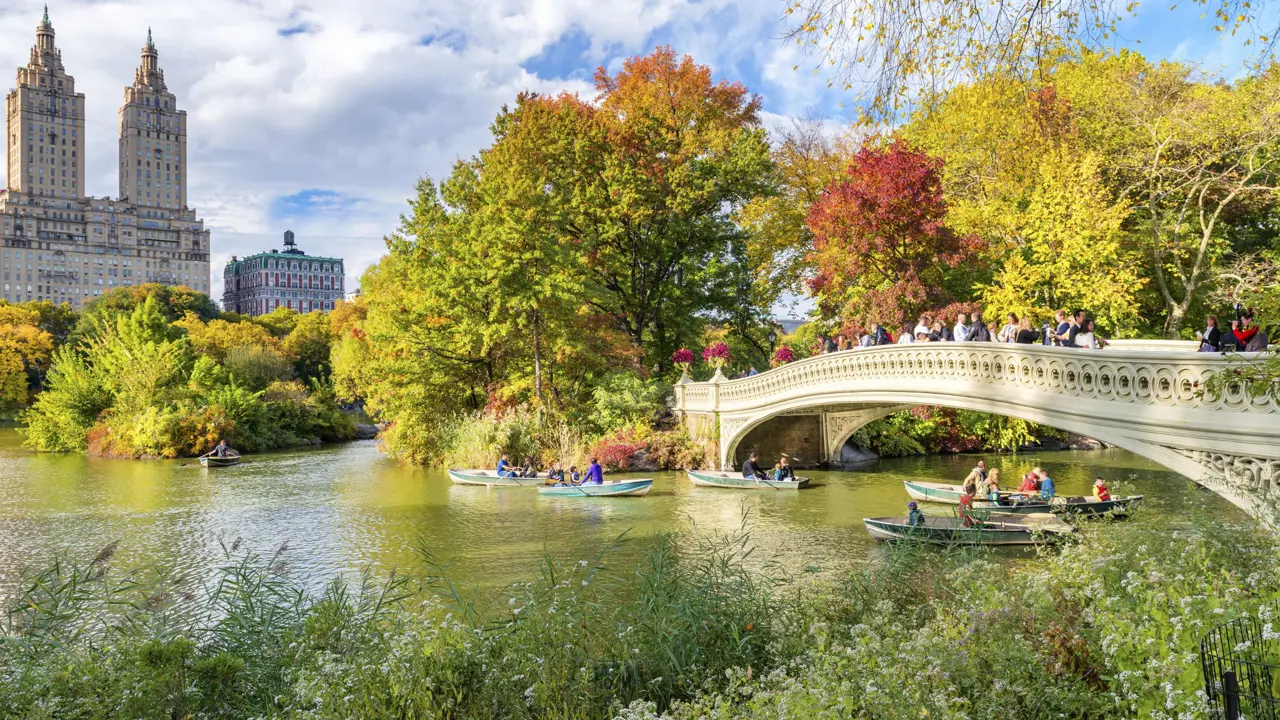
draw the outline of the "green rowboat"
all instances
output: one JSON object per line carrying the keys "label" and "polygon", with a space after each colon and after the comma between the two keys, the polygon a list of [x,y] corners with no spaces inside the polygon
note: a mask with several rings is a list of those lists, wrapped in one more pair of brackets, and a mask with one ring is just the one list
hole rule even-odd
{"label": "green rowboat", "polygon": [[238,456],[219,457],[213,456],[202,456],[199,459],[201,465],[206,468],[218,468],[235,466],[239,464],[242,459]]}
{"label": "green rowboat", "polygon": [[1049,503],[1037,498],[1026,499],[1022,496],[1015,495],[1011,499],[996,503],[985,501],[974,501],[973,506],[975,511],[981,510],[993,515],[1023,515],[1050,512],[1057,514],[1088,516],[1110,515],[1117,516],[1130,514],[1142,503],[1143,496],[1123,496],[1104,501],[1083,497],[1055,497]]}
{"label": "green rowboat", "polygon": [[745,478],[739,473],[731,473],[708,471],[698,471],[688,470],[687,474],[692,483],[696,486],[739,489],[758,489],[793,490],[805,487],[810,483],[810,477],[797,477],[792,481],[776,481],[767,479],[763,480]]}
{"label": "green rowboat", "polygon": [[[963,491],[962,486],[949,484],[920,481],[904,481],[904,485],[910,497],[914,500],[958,505]],[[1011,493],[1001,492],[1000,497],[1005,500]]]}
{"label": "green rowboat", "polygon": [[1014,521],[975,521],[967,528],[960,518],[926,516],[922,525],[911,526],[905,517],[865,518],[864,524],[873,539],[884,541],[903,541],[945,545],[984,545],[1003,546],[1026,545],[1059,541],[1070,535],[1075,529],[1051,515],[1033,515]]}
{"label": "green rowboat", "polygon": [[545,474],[541,474],[537,477],[530,478],[498,476],[497,471],[472,469],[449,469],[448,474],[454,484],[514,487],[532,487],[545,484],[546,480]]}
{"label": "green rowboat", "polygon": [[539,493],[546,496],[567,497],[608,497],[631,496],[644,496],[652,489],[653,479],[638,479],[607,482],[601,484],[587,483],[580,485],[543,485],[538,488]]}

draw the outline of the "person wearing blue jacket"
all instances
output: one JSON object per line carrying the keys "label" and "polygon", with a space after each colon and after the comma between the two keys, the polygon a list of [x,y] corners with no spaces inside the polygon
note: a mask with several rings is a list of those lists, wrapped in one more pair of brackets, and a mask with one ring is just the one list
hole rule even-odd
{"label": "person wearing blue jacket", "polygon": [[515,472],[509,461],[507,453],[503,453],[501,456],[496,468],[497,475],[500,477],[515,477]]}
{"label": "person wearing blue jacket", "polygon": [[593,457],[583,480],[583,484],[603,484],[603,470],[597,459]]}
{"label": "person wearing blue jacket", "polygon": [[1040,468],[1035,468],[1033,471],[1040,479],[1039,495],[1045,500],[1051,500],[1055,494],[1055,487],[1052,479],[1045,471]]}

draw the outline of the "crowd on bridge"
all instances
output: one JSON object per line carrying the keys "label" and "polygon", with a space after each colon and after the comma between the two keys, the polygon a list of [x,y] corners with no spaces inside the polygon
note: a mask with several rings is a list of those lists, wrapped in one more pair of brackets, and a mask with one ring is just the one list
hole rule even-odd
{"label": "crowd on bridge", "polygon": [[[1084,310],[1060,310],[1054,313],[1055,323],[1035,327],[1030,317],[1009,313],[1002,327],[996,321],[984,322],[980,312],[956,313],[954,326],[949,323],[950,318],[921,314],[915,326],[905,325],[896,336],[877,322],[871,322],[866,331],[854,337],[841,333],[833,336],[818,335],[817,354],[885,345],[936,342],[991,342],[1017,344],[1041,344],[1067,348],[1098,349],[1107,347],[1110,343],[1098,329],[1096,321]],[[1237,315],[1229,330],[1221,330],[1217,316],[1211,315],[1206,318],[1206,330],[1195,333],[1204,352],[1244,351],[1252,352],[1266,350],[1269,340],[1267,334],[1256,324],[1253,309],[1237,307]]]}

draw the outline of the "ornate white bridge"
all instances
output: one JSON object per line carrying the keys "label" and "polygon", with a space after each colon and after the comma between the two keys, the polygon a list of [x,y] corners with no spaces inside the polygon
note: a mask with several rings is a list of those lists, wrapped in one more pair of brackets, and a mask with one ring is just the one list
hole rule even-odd
{"label": "ornate white bridge", "polygon": [[729,380],[720,375],[706,383],[683,380],[676,387],[676,406],[693,435],[718,440],[721,467],[731,467],[739,443],[762,422],[782,415],[819,415],[822,453],[835,461],[849,436],[868,422],[909,407],[926,405],[968,409],[1020,418],[1087,436],[1130,450],[1202,484],[1273,526],[1280,522],[1280,404],[1274,394],[1254,399],[1241,387],[1228,387],[1220,397],[1207,397],[1199,391],[1213,373],[1233,370],[1232,361],[1217,354],[1193,352],[1191,344],[1153,341],[1116,342],[1107,351],[986,343],[928,343],[858,349],[813,357],[743,379]]}

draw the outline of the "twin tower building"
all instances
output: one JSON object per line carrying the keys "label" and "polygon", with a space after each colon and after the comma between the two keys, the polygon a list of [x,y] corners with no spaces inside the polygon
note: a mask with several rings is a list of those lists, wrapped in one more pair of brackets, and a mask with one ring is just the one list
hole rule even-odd
{"label": "twin tower building", "polygon": [[187,203],[187,118],[166,86],[150,31],[141,52],[141,61],[119,111],[119,199],[85,195],[86,102],[63,65],[46,8],[28,64],[17,71],[16,87],[6,97],[7,187],[0,191],[0,238],[3,244],[2,297],[12,302],[47,300],[79,307],[115,287],[155,283],[183,285],[209,295],[209,232]]}

